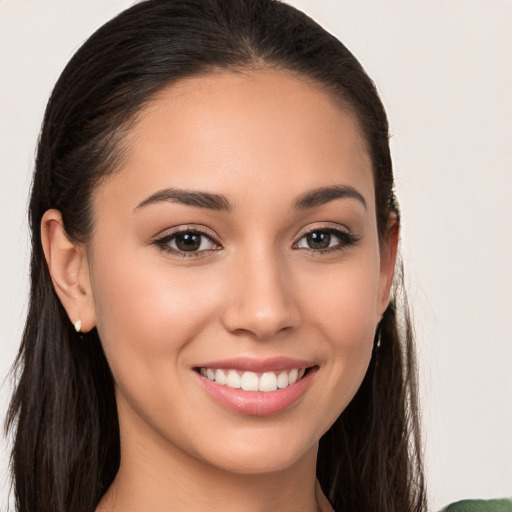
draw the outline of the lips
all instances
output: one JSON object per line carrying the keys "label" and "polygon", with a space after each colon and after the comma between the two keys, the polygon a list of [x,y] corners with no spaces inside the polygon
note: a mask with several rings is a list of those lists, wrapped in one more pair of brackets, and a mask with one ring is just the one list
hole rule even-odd
{"label": "lips", "polygon": [[288,408],[301,398],[306,391],[318,367],[314,362],[280,357],[263,360],[248,358],[240,358],[204,363],[194,369],[206,393],[223,407],[239,413],[253,415],[268,415],[280,412]]}

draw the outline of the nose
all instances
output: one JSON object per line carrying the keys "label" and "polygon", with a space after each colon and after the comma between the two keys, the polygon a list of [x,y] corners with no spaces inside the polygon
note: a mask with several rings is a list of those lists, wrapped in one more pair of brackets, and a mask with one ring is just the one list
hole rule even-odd
{"label": "nose", "polygon": [[271,338],[281,332],[290,330],[299,325],[300,319],[299,310],[293,296],[293,285],[287,274],[284,263],[270,250],[266,255],[260,251],[241,258],[231,269],[230,289],[226,289],[227,302],[222,317],[223,324],[228,331],[237,334],[245,334],[262,340]]}

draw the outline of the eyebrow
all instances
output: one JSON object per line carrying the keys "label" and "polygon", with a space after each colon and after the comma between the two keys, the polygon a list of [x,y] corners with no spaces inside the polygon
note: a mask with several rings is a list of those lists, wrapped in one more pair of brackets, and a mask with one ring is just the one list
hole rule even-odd
{"label": "eyebrow", "polygon": [[362,194],[352,187],[343,185],[337,185],[333,186],[323,187],[309,191],[298,197],[294,203],[294,207],[299,210],[316,207],[327,203],[333,200],[346,198],[355,199],[361,203],[367,210],[367,204]]}
{"label": "eyebrow", "polygon": [[[161,202],[167,202],[178,203],[199,208],[220,211],[230,212],[232,207],[227,198],[223,195],[197,191],[190,191],[172,188],[168,188],[156,192],[141,202],[134,208],[134,212],[149,205]],[[336,199],[340,199],[349,198],[358,200],[367,210],[367,204],[362,194],[352,187],[343,185],[335,185],[331,186],[318,188],[307,192],[300,196],[295,200],[293,205],[295,209],[301,210],[311,208],[325,204]]]}
{"label": "eyebrow", "polygon": [[199,208],[221,211],[231,211],[231,206],[226,197],[222,195],[196,191],[189,191],[172,188],[168,188],[156,192],[144,200],[135,207],[134,211],[138,210],[149,205],[161,202],[167,202],[178,203]]}

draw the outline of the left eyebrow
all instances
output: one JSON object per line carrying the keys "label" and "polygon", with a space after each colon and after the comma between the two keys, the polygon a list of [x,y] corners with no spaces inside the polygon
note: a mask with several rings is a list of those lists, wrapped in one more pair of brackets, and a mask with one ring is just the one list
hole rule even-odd
{"label": "left eyebrow", "polygon": [[297,198],[294,202],[294,208],[299,210],[311,208],[325,204],[336,199],[344,199],[346,198],[358,200],[367,210],[367,204],[362,194],[352,187],[343,185],[335,185],[333,186],[317,188],[307,192]]}

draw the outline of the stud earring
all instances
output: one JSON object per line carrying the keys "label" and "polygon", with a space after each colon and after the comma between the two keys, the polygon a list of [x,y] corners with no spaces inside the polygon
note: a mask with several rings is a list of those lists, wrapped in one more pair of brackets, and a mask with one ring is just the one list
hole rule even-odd
{"label": "stud earring", "polygon": [[74,327],[77,333],[80,333],[81,331],[81,320],[79,320],[74,323]]}
{"label": "stud earring", "polygon": [[381,327],[382,321],[380,321],[377,326],[374,339],[374,345],[375,349],[379,349],[381,345],[381,333],[382,329]]}

